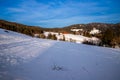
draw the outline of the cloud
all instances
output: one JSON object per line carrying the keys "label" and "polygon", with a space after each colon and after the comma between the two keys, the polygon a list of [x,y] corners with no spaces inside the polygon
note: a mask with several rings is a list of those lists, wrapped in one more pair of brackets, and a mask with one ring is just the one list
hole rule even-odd
{"label": "cloud", "polygon": [[[112,15],[108,14],[108,13],[111,8],[109,7],[104,6],[100,6],[100,3],[96,2],[80,2],[70,1],[68,2],[56,1],[45,3],[39,1],[33,0],[28,0],[30,1],[24,0],[22,0],[19,4],[14,7],[8,7],[6,8],[6,12],[10,14],[11,21],[12,20],[18,22],[25,23],[23,24],[35,25],[39,25],[47,27],[59,27],[68,25],[72,24],[81,23],[85,23],[99,21],[104,21],[106,20],[107,22],[111,21],[107,19],[114,19],[116,15],[110,14]],[[110,18],[111,17],[113,18]]]}
{"label": "cloud", "polygon": [[21,8],[8,8],[8,11],[13,12],[25,12],[25,10]]}
{"label": "cloud", "polygon": [[43,26],[54,27],[63,27],[63,25],[66,26],[71,25],[71,23],[74,24],[86,23],[97,22],[101,22],[106,23],[104,22],[109,23],[113,23],[119,20],[120,18],[120,17],[117,16],[120,16],[119,14],[108,14],[110,15],[105,15],[97,16],[93,15],[95,16],[76,16],[65,18],[54,19],[46,20],[37,21],[36,24],[42,24]]}

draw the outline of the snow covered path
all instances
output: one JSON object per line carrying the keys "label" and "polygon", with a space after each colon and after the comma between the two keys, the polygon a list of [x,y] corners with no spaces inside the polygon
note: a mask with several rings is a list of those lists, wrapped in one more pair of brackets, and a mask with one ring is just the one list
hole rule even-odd
{"label": "snow covered path", "polygon": [[62,42],[49,40],[33,38],[20,34],[10,31],[9,32],[9,33],[3,31],[5,30],[1,29],[0,30],[0,80],[120,80],[120,50],[116,49],[100,47],[84,45],[82,44],[78,44],[66,42]]}

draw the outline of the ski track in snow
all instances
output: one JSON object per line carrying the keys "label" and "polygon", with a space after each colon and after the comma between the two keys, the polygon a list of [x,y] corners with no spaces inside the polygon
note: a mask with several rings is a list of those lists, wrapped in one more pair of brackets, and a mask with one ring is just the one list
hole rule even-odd
{"label": "ski track in snow", "polygon": [[120,51],[119,49],[115,49],[102,47],[92,46],[88,45],[78,44],[67,42],[63,42],[50,40],[33,38],[28,36],[17,33],[10,31],[9,32],[9,33],[4,32],[4,29],[0,29],[0,80],[120,80]]}

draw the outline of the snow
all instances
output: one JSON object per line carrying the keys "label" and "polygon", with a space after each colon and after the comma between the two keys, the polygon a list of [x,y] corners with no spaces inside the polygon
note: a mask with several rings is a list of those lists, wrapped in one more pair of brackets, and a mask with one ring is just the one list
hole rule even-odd
{"label": "snow", "polygon": [[71,31],[75,31],[75,32],[79,31],[83,31],[83,29],[71,29]]}
{"label": "snow", "polygon": [[101,31],[95,28],[92,28],[94,29],[90,31],[90,34],[97,34],[101,32]]}
{"label": "snow", "polygon": [[55,32],[44,32],[45,36],[48,36],[49,33],[53,34],[51,35],[55,34],[58,40],[63,39],[63,35],[64,35],[65,39],[65,41],[79,43],[81,43],[85,41],[93,42],[94,44],[98,44],[100,41],[101,40],[95,37],[93,37],[89,38],[91,37],[86,37],[81,35],[67,34],[62,34],[62,33],[59,34]]}
{"label": "snow", "polygon": [[109,48],[93,46],[66,42],[49,40],[43,39],[34,38],[24,35],[10,31],[8,33],[3,31],[5,30],[4,29],[0,29],[0,80],[120,80],[120,50],[118,49]]}
{"label": "snow", "polygon": [[74,40],[78,43],[82,43],[83,41],[88,40],[88,38],[80,35],[67,34],[65,34],[65,37],[66,41],[70,41],[70,39]]}

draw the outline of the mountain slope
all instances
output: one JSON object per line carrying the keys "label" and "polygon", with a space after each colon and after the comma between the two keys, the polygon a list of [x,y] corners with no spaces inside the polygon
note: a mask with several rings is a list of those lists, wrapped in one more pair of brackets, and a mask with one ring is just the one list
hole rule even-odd
{"label": "mountain slope", "polygon": [[5,31],[4,29],[0,29],[0,80],[119,80],[120,78],[119,73],[120,75],[120,50],[118,49],[107,48],[101,47],[91,46],[66,42],[54,41],[50,40],[33,38],[28,36],[17,33],[10,31]]}

